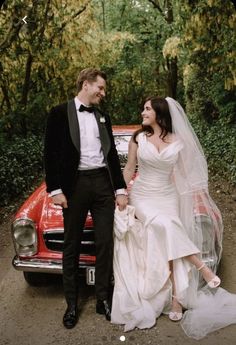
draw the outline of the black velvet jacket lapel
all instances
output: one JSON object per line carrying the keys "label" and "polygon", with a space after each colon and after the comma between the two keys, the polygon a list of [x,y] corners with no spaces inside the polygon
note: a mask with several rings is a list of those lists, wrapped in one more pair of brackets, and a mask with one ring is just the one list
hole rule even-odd
{"label": "black velvet jacket lapel", "polygon": [[[79,124],[77,116],[77,113],[74,100],[70,100],[68,103],[68,108],[67,108],[70,133],[72,141],[78,152],[80,153],[80,134]],[[106,121],[104,116],[96,109],[95,112],[95,116],[98,126],[101,143],[102,148],[104,156],[105,156],[105,160],[107,160],[107,156],[111,146],[110,138],[104,121]]]}
{"label": "black velvet jacket lapel", "polygon": [[101,122],[103,121],[101,120],[106,121],[105,117],[96,109],[95,111],[95,115],[97,122],[100,135],[101,144],[104,156],[106,161],[107,161],[108,152],[109,152],[111,147],[111,143],[110,139],[106,126],[105,122]]}
{"label": "black velvet jacket lapel", "polygon": [[77,113],[74,100],[70,100],[68,103],[67,111],[68,115],[69,128],[72,141],[78,152],[80,153],[80,137],[79,132],[80,134],[79,124],[77,116]]}

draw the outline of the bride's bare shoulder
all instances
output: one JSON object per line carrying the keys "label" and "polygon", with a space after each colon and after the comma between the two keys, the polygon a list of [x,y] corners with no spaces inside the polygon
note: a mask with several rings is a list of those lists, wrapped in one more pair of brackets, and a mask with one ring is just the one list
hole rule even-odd
{"label": "bride's bare shoulder", "polygon": [[144,131],[141,131],[131,137],[131,141],[134,141],[137,145],[138,143],[141,139],[142,138],[144,137],[145,133]]}
{"label": "bride's bare shoulder", "polygon": [[181,136],[179,136],[174,133],[170,133],[169,136],[169,141],[172,143],[176,141],[180,141],[181,143],[182,139],[179,137]]}
{"label": "bride's bare shoulder", "polygon": [[168,142],[171,143],[172,143],[177,140],[177,138],[176,134],[172,133],[168,133],[167,138]]}

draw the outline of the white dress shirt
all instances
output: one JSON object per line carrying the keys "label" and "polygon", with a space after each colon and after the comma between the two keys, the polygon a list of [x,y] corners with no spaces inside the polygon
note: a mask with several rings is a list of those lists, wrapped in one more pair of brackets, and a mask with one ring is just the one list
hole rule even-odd
{"label": "white dress shirt", "polygon": [[78,169],[81,170],[89,170],[98,168],[106,166],[102,150],[97,121],[94,114],[86,111],[80,112],[79,110],[81,103],[77,97],[74,98],[75,102],[80,131],[80,161]]}

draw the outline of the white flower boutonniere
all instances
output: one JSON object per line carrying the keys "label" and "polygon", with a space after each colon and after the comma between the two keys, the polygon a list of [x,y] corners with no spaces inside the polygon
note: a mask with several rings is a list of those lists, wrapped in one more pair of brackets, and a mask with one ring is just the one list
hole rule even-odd
{"label": "white flower boutonniere", "polygon": [[105,123],[106,122],[105,117],[100,117],[100,123]]}

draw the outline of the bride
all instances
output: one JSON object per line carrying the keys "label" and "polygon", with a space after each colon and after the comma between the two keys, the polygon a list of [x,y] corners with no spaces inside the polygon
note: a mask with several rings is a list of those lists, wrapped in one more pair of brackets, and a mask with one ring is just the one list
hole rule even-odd
{"label": "bride", "polygon": [[[133,184],[129,197],[129,204],[124,211],[116,210],[115,216],[114,269],[115,283],[113,297],[111,319],[112,323],[124,324],[126,332],[136,327],[141,329],[152,327],[161,313],[168,314],[170,321],[181,321],[181,325],[188,336],[199,339],[214,330],[236,321],[236,297],[218,287],[221,279],[203,262],[202,254],[204,233],[204,227],[199,224],[196,228],[196,214],[201,207],[211,220],[212,228],[212,236],[216,236],[216,242],[212,241],[212,252],[216,246],[221,249],[221,240],[223,228],[220,212],[208,194],[208,183],[207,164],[200,144],[180,104],[171,98],[150,97],[146,100],[142,114],[142,128],[135,132],[129,143],[128,160],[124,170],[124,177],[127,185],[131,181],[138,161],[138,175]],[[203,288],[199,288],[199,272],[206,283]]]}

